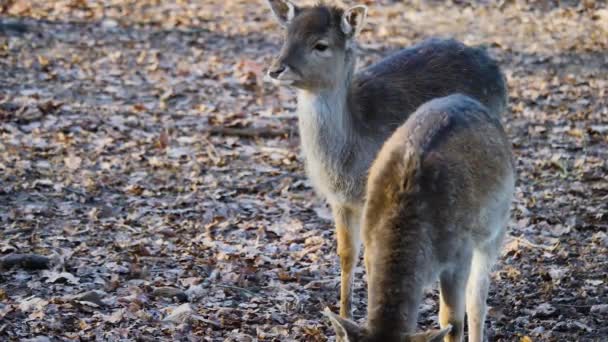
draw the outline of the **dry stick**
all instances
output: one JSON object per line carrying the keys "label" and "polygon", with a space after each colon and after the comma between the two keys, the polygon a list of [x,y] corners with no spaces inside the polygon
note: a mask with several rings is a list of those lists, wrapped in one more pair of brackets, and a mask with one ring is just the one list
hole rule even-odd
{"label": "dry stick", "polygon": [[555,250],[558,246],[560,242],[556,243],[552,246],[543,245],[535,244],[522,237],[513,237],[513,239],[529,247],[536,248],[541,248],[546,250],[551,251]]}
{"label": "dry stick", "polygon": [[216,287],[231,289],[234,290],[241,291],[246,294],[252,296],[256,296],[256,293],[253,292],[247,289],[240,287],[228,285],[218,284],[212,285]]}
{"label": "dry stick", "polygon": [[557,306],[566,307],[583,308],[589,308],[593,306],[594,306],[594,304],[590,305],[583,305],[565,304],[559,304],[555,303],[550,305]]}
{"label": "dry stick", "polygon": [[274,286],[270,285],[268,286],[263,287],[265,288],[272,289],[276,289],[280,291],[282,291],[286,293],[295,299],[296,303],[295,304],[295,308],[296,306],[297,308],[300,303],[300,299],[298,295],[293,291],[286,289],[280,286]]}
{"label": "dry stick", "polygon": [[50,258],[41,255],[31,254],[10,254],[0,259],[0,270],[6,270],[16,266],[20,267],[27,270],[35,270],[48,269],[50,265]]}
{"label": "dry stick", "polygon": [[213,326],[217,328],[222,328],[222,327],[221,323],[208,319],[205,318],[199,315],[194,315],[191,317],[197,320],[208,324]]}
{"label": "dry stick", "polygon": [[10,235],[24,233],[32,233],[30,232],[34,231],[34,227],[29,227],[27,228],[19,228],[9,229],[2,232],[3,235]]}
{"label": "dry stick", "polygon": [[292,131],[287,129],[276,129],[268,127],[250,128],[237,128],[216,126],[212,126],[205,130],[211,134],[223,135],[228,136],[253,137],[260,137],[267,138],[282,137],[288,135]]}
{"label": "dry stick", "polygon": [[338,285],[338,280],[331,278],[333,279],[319,280],[314,280],[310,282],[306,285],[304,287],[305,289],[309,289],[313,287],[318,285],[330,283],[334,283],[334,287]]}
{"label": "dry stick", "polygon": [[157,297],[161,297],[170,298],[176,297],[179,301],[184,302],[188,301],[188,296],[181,290],[177,288],[171,287],[158,287],[153,290],[152,295]]}
{"label": "dry stick", "polygon": [[212,143],[210,143],[208,139],[204,138],[203,139],[207,147],[207,154],[209,158],[213,161],[213,163],[217,165],[221,160],[217,151]]}

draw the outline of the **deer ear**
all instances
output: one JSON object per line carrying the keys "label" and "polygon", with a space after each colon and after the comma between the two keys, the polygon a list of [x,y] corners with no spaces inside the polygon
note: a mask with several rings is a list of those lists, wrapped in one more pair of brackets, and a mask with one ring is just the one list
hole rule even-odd
{"label": "deer ear", "polygon": [[330,321],[336,333],[337,341],[354,342],[358,341],[359,337],[363,335],[363,329],[351,320],[343,318],[333,313],[330,309],[326,307],[323,313]]}
{"label": "deer ear", "polygon": [[342,17],[341,24],[341,28],[344,33],[348,36],[354,37],[360,33],[364,26],[367,15],[367,6],[361,5],[356,6],[352,7],[345,11]]}
{"label": "deer ear", "polygon": [[299,10],[297,6],[288,0],[267,0],[269,5],[273,12],[277,20],[281,26],[285,27],[289,25],[289,23],[295,16]]}
{"label": "deer ear", "polygon": [[449,325],[445,328],[440,330],[434,329],[436,330],[429,330],[425,332],[412,335],[405,335],[403,341],[404,342],[442,342],[447,334],[451,331],[452,327],[453,326]]}

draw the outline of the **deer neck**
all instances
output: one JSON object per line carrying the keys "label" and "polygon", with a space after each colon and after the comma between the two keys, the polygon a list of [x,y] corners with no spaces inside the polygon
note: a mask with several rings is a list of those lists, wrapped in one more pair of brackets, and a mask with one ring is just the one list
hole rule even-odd
{"label": "deer neck", "polygon": [[347,104],[347,90],[343,87],[338,87],[333,89],[325,89],[314,92],[310,92],[305,90],[301,90],[298,95],[298,118],[303,140],[314,141],[319,139],[323,140],[328,139],[337,140],[344,143],[352,126],[350,113]]}
{"label": "deer neck", "polygon": [[298,90],[298,116],[302,147],[307,159],[323,156],[328,162],[344,156],[344,153],[354,148],[353,144],[357,139],[351,110],[348,105],[348,98],[351,82],[354,72],[354,61],[347,64],[344,77],[328,87],[312,90]]}
{"label": "deer neck", "polygon": [[428,271],[431,254],[429,236],[423,232],[428,227],[418,219],[414,203],[411,203],[408,210],[395,218],[388,219],[376,234],[376,238],[368,249],[366,241],[366,257],[370,265],[371,270],[368,280],[368,327],[371,332],[383,333],[395,331],[414,331],[418,314],[418,307],[423,295],[423,289],[429,277]]}

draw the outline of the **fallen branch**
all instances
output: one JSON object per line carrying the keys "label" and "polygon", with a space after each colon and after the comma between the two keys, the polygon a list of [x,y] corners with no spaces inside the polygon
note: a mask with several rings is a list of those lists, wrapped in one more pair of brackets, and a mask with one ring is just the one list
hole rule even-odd
{"label": "fallen branch", "polygon": [[251,138],[255,137],[270,138],[283,137],[293,132],[291,130],[283,129],[277,129],[269,127],[237,128],[216,126],[212,126],[206,131],[211,134],[229,136],[235,136]]}
{"label": "fallen branch", "polygon": [[331,278],[330,279],[320,280],[315,280],[311,281],[303,287],[305,288],[303,289],[310,289],[320,285],[329,284],[333,284],[332,287],[337,287],[339,284],[339,279]]}
{"label": "fallen branch", "polygon": [[529,246],[527,247],[546,249],[544,250],[552,251],[556,249],[559,245],[559,241],[552,246],[536,244],[533,243],[524,238],[520,237],[513,237],[513,239],[524,245]]}
{"label": "fallen branch", "polygon": [[0,259],[0,270],[6,270],[10,269],[16,266],[28,270],[36,270],[47,269],[49,268],[51,259],[45,256],[33,254],[10,254]]}
{"label": "fallen branch", "polygon": [[22,228],[8,229],[2,232],[3,235],[10,235],[26,233],[31,233],[34,229],[34,227],[31,227],[27,228]]}
{"label": "fallen branch", "polygon": [[197,320],[208,324],[217,328],[222,328],[222,327],[221,323],[208,319],[206,319],[199,315],[192,315],[192,318]]}
{"label": "fallen branch", "polygon": [[182,290],[172,287],[158,287],[153,290],[152,295],[156,297],[172,298],[176,298],[179,302],[184,302],[188,301],[188,297]]}
{"label": "fallen branch", "polygon": [[218,287],[223,288],[230,289],[242,292],[243,294],[251,296],[256,296],[256,293],[253,292],[247,289],[240,287],[228,285],[219,284],[215,284],[214,287]]}

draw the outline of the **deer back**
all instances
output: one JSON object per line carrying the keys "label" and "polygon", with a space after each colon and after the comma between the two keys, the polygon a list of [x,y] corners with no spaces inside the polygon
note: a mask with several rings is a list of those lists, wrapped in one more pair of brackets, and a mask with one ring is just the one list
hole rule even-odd
{"label": "deer back", "polygon": [[374,134],[377,127],[385,127],[391,133],[412,113],[422,104],[433,99],[456,93],[468,95],[486,106],[493,117],[500,118],[507,104],[507,91],[505,79],[495,61],[482,49],[467,46],[455,40],[433,38],[408,48],[403,49],[371,66],[358,72],[350,88],[349,101],[350,108],[357,120],[361,134]]}
{"label": "deer back", "polygon": [[459,253],[496,237],[503,228],[492,222],[494,215],[504,218],[512,196],[514,179],[514,169],[510,145],[500,123],[485,106],[470,97],[458,94],[433,100],[420,107],[386,142],[371,167],[367,187],[362,229],[368,278],[368,323],[370,330],[380,334],[389,333],[400,327],[410,327],[415,324],[422,288],[436,277],[437,273],[459,259]]}

